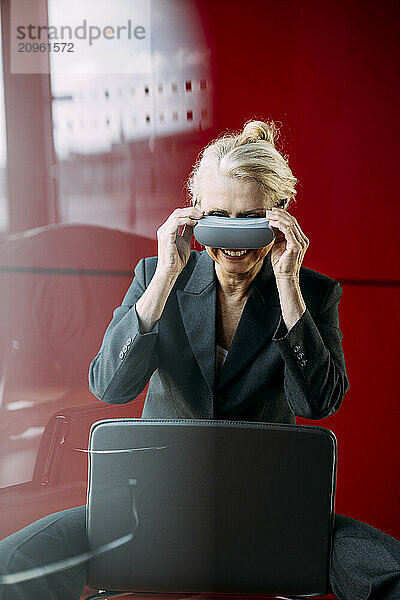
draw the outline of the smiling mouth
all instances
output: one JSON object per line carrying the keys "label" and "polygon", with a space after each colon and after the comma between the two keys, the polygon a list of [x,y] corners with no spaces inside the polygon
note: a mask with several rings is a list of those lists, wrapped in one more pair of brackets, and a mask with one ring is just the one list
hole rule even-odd
{"label": "smiling mouth", "polygon": [[224,254],[230,257],[240,257],[246,255],[249,251],[250,250],[244,249],[221,249]]}

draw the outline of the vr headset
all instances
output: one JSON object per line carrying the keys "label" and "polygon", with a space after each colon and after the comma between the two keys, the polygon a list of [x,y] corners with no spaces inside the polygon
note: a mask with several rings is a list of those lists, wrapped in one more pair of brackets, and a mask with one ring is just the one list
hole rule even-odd
{"label": "vr headset", "polygon": [[[264,247],[271,243],[275,236],[267,218],[236,218],[213,216],[204,216],[194,225],[193,232],[195,239],[204,246],[229,249],[254,249]],[[277,205],[284,209],[286,198]]]}

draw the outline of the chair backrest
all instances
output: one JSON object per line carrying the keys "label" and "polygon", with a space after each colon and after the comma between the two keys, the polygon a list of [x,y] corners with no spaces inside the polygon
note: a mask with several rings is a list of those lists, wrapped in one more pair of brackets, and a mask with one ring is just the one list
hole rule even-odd
{"label": "chair backrest", "polygon": [[87,510],[87,526],[91,552],[89,586],[95,589],[120,590],[140,592],[275,594],[293,595],[326,594],[329,590],[329,568],[335,496],[337,445],[334,433],[322,427],[231,421],[123,419],[100,421],[92,426],[89,439],[89,472]]}
{"label": "chair backrest", "polygon": [[[156,254],[156,242],[131,233],[92,225],[76,224],[56,224],[12,235],[0,247],[0,282],[1,286],[0,307],[0,353],[7,362],[7,388],[3,404],[20,399],[17,392],[21,389],[21,397],[26,398],[28,390],[54,387],[60,395],[60,388],[87,387],[87,366],[97,351],[113,310],[122,299],[133,277],[134,267],[141,257]],[[89,391],[81,403],[91,400]]]}

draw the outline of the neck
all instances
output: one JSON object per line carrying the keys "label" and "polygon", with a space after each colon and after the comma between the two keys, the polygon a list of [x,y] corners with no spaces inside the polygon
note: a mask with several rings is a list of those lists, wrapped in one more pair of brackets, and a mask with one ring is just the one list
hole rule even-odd
{"label": "neck", "polygon": [[228,299],[238,301],[246,299],[249,294],[251,284],[254,279],[262,268],[263,261],[259,260],[250,270],[244,273],[231,273],[222,269],[219,263],[215,263],[215,270],[219,286],[219,292]]}

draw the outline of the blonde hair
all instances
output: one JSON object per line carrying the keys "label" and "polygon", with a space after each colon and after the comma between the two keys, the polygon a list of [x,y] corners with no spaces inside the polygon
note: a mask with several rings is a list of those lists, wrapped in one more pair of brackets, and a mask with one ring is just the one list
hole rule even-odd
{"label": "blonde hair", "polygon": [[276,148],[276,144],[278,129],[273,121],[266,122],[255,120],[250,120],[245,123],[242,131],[225,133],[209,143],[200,153],[186,183],[191,204],[201,201],[202,187],[202,182],[208,178],[211,173],[218,173],[225,176],[257,182],[265,199],[272,199],[274,205],[278,204],[285,200],[285,207],[290,199],[295,200],[296,191],[295,186],[297,181],[288,165],[287,156],[283,156]]}

